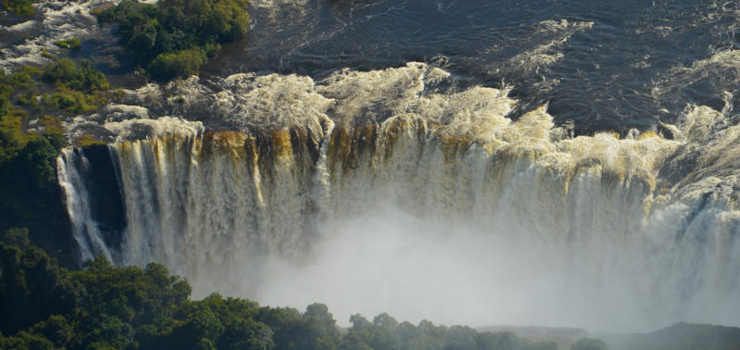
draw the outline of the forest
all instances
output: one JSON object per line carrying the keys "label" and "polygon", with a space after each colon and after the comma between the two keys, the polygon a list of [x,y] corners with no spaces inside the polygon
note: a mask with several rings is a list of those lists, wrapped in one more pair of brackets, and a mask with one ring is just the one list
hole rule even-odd
{"label": "forest", "polygon": [[[264,307],[251,300],[224,297],[215,293],[199,301],[190,300],[191,288],[186,280],[168,274],[166,267],[152,262],[143,269],[135,266],[115,267],[102,256],[86,262],[85,269],[74,271],[61,267],[41,249],[31,244],[25,229],[5,230],[0,245],[0,321],[0,349],[45,349],[248,349],[253,350],[286,349],[398,350],[402,349],[531,350],[557,350],[554,342],[533,342],[518,338],[510,332],[480,333],[466,326],[446,327],[422,320],[418,325],[398,321],[386,313],[378,315],[371,321],[360,315],[353,315],[350,320],[352,326],[347,329],[339,328],[325,304],[311,304],[302,312],[292,308]],[[576,347],[572,349],[603,349],[598,347]]]}
{"label": "forest", "polygon": [[[413,324],[382,313],[370,319],[358,314],[351,316],[348,327],[340,327],[326,304],[314,303],[301,310],[288,307],[262,306],[255,301],[212,294],[201,300],[191,300],[191,287],[185,279],[171,275],[164,266],[153,262],[145,266],[115,266],[103,257],[83,262],[78,260],[57,176],[56,163],[60,151],[66,147],[103,147],[101,142],[88,135],[66,135],[63,122],[80,115],[91,115],[119,94],[93,61],[55,56],[45,51],[46,65],[26,65],[12,72],[0,72],[0,349],[138,349],[385,350],[558,350],[556,342],[524,339],[511,332],[483,332],[467,326],[442,326],[426,320]],[[141,74],[160,83],[193,75],[226,44],[247,37],[250,29],[247,0],[161,0],[154,5],[129,0],[96,12],[99,26],[110,26]],[[615,342],[622,349],[686,350],[693,349],[726,350],[740,348],[739,328],[680,323],[656,332],[630,337],[575,338],[570,350],[602,350]],[[34,17],[33,0],[2,0],[3,8],[20,17]],[[66,52],[81,50],[80,38],[72,37],[52,43]]]}

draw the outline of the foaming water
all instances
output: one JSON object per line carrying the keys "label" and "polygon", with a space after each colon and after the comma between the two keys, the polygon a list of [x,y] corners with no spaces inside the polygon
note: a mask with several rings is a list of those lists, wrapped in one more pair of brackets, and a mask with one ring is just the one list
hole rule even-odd
{"label": "foaming water", "polygon": [[65,194],[69,217],[73,225],[72,232],[80,250],[80,256],[82,260],[88,260],[100,255],[112,260],[112,256],[95,221],[92,216],[84,173],[88,170],[90,165],[88,159],[80,156],[76,150],[64,149],[61,157],[57,157],[57,171],[60,184]]}
{"label": "foaming water", "polygon": [[[266,304],[302,307],[313,300],[327,303],[341,323],[356,311],[371,315],[386,311],[409,321],[427,318],[443,323],[567,325],[606,330],[647,330],[680,320],[739,325],[740,244],[738,238],[736,146],[740,130],[724,113],[705,106],[688,106],[675,125],[661,124],[661,133],[632,131],[623,138],[609,132],[573,137],[570,129],[556,126],[545,105],[512,119],[519,102],[508,95],[509,90],[482,87],[454,90],[449,72],[412,62],[405,67],[368,72],[342,71],[320,81],[298,76],[239,74],[205,86],[196,79],[124,92],[123,102],[141,107],[131,115],[186,115],[203,123],[171,118],[116,121],[127,109],[123,104],[106,109],[93,118],[119,141],[108,146],[118,169],[126,216],[121,245],[106,246],[118,264],[144,264],[156,260],[189,280],[199,298],[213,292],[252,298]],[[59,178],[75,190],[67,192],[69,203],[83,203],[69,211],[84,214],[84,184]],[[72,174],[78,163],[70,161],[73,155],[84,156],[85,150],[63,154],[59,174]],[[76,229],[94,221],[95,217],[73,215]]]}
{"label": "foaming water", "polygon": [[[717,107],[716,98],[725,90],[737,95],[735,80],[709,67],[699,67],[701,61],[738,49],[738,4],[725,1],[700,1],[681,0],[661,1],[639,0],[622,3],[603,0],[521,1],[505,0],[492,3],[486,0],[405,0],[341,1],[303,0],[294,2],[262,0],[252,2],[253,33],[248,43],[238,43],[223,50],[226,54],[209,63],[205,69],[209,74],[222,75],[248,71],[295,73],[321,78],[345,67],[366,71],[402,66],[409,61],[421,61],[438,65],[464,78],[464,83],[498,87],[514,86],[514,93],[522,104],[533,106],[550,103],[550,111],[558,123],[574,120],[576,129],[588,133],[608,129],[626,133],[632,128],[645,129],[659,121],[674,123],[687,103]],[[673,77],[678,71],[693,67],[698,69],[692,77]]]}
{"label": "foaming water", "polygon": [[[3,37],[3,41],[0,45],[0,69],[12,71],[23,65],[42,65],[51,61],[50,54],[65,54],[66,51],[53,44],[55,41],[68,39],[74,37],[80,39],[83,43],[89,40],[103,40],[108,39],[105,31],[97,25],[97,19],[90,13],[91,9],[109,1],[101,0],[85,0],[72,2],[52,1],[34,4],[34,8],[37,14],[33,19],[13,25],[5,26],[0,25],[0,33]],[[104,53],[93,53],[90,58],[103,58]],[[104,47],[100,51],[107,51]],[[83,52],[84,56],[89,53]]]}
{"label": "foaming water", "polygon": [[[502,89],[513,88],[513,94],[527,110],[548,103],[550,113],[560,125],[571,120],[577,132],[587,134],[608,129],[625,134],[632,128],[647,129],[660,122],[674,124],[687,103],[720,108],[724,92],[738,97],[734,53],[738,48],[738,22],[740,9],[736,3],[716,0],[706,1],[677,0],[665,1],[637,0],[625,3],[603,0],[534,0],[527,2],[504,0],[493,4],[487,0],[344,0],[255,0],[250,3],[251,32],[248,38],[224,46],[220,54],[204,67],[203,76],[213,78],[247,72],[299,73],[320,80],[346,67],[365,71],[404,66],[408,61],[421,61],[439,66],[460,77],[459,83],[465,86],[480,85]],[[23,23],[19,18],[1,19],[0,67],[10,72],[25,64],[41,65],[49,62],[49,54],[91,59],[97,68],[114,75],[111,80],[133,85],[146,79],[138,75],[125,75],[134,65],[113,35],[114,27],[97,25],[91,9],[108,1],[91,0],[79,2],[51,1],[35,4],[38,16]],[[82,51],[72,52],[59,48],[52,43],[70,37],[81,38]],[[711,63],[716,59],[730,65]]]}

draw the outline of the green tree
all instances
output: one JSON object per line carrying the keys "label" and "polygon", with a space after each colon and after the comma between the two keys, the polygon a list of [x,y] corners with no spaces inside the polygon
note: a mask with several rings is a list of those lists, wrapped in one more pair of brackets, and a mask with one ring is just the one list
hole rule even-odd
{"label": "green tree", "polygon": [[477,346],[476,338],[477,332],[470,327],[458,326],[451,326],[446,333],[444,349],[449,350],[475,350]]}
{"label": "green tree", "polygon": [[202,65],[220,49],[219,44],[233,41],[245,36],[249,28],[249,15],[247,11],[248,2],[244,0],[161,0],[155,6],[126,1],[99,14],[100,23],[119,23],[118,34],[122,43],[142,67],[155,79],[165,80],[197,74]]}
{"label": "green tree", "polygon": [[27,228],[23,227],[24,228],[11,228],[6,230],[3,234],[2,238],[2,242],[6,243],[7,245],[14,246],[24,249],[30,245],[30,241]]}
{"label": "green tree", "polygon": [[52,342],[55,348],[63,348],[70,344],[74,333],[73,327],[63,315],[51,315],[46,321],[36,324],[33,328],[33,332],[41,335]]}
{"label": "green tree", "polygon": [[580,339],[573,344],[570,349],[573,350],[608,350],[607,345],[600,339],[589,338],[585,338],[585,337]]}
{"label": "green tree", "polygon": [[148,70],[153,77],[163,80],[169,80],[178,77],[186,77],[197,73],[200,67],[206,61],[206,54],[204,50],[199,48],[194,48],[176,52],[168,53],[163,53],[157,56],[148,66]]}
{"label": "green tree", "polygon": [[[353,315],[350,319],[353,325],[343,336],[326,304],[310,304],[303,314],[292,308],[261,307],[252,301],[213,294],[199,301],[189,301],[190,286],[177,276],[171,276],[161,264],[150,264],[144,269],[137,267],[114,267],[104,256],[87,261],[84,270],[71,272],[61,268],[46,253],[23,238],[25,229],[8,230],[0,243],[0,333],[0,349],[65,349],[74,350],[103,349],[136,349],[145,350],[168,349],[203,350],[225,349],[244,350],[300,349],[385,350],[399,349],[410,350],[557,350],[554,343],[534,343],[517,338],[511,333],[478,333],[469,327],[455,326],[449,328],[424,321],[415,326],[407,322],[400,323],[386,313],[376,316],[372,323],[360,315]],[[574,347],[587,341],[581,339]]]}
{"label": "green tree", "polygon": [[260,308],[255,316],[256,320],[260,321],[270,327],[273,333],[272,339],[275,345],[276,349],[293,349],[297,348],[301,326],[303,322],[302,316],[300,312],[293,308]]}
{"label": "green tree", "polygon": [[19,350],[54,350],[54,345],[50,340],[43,337],[42,335],[21,331],[14,336],[8,337],[0,337],[0,349]]}
{"label": "green tree", "polygon": [[332,314],[328,312],[328,308],[325,304],[315,303],[308,306],[303,315],[303,321],[301,325],[299,333],[302,339],[300,340],[301,348],[307,349],[324,350],[336,349],[339,342],[339,332]]}
{"label": "green tree", "polygon": [[38,188],[49,188],[56,184],[56,163],[57,151],[46,138],[41,137],[37,137],[29,141],[24,149],[20,152],[19,157],[21,161],[21,166],[25,168],[23,173],[30,175],[34,185]]}
{"label": "green tree", "polygon": [[272,338],[273,334],[271,329],[266,325],[253,319],[239,319],[226,326],[224,333],[218,340],[217,345],[218,349],[249,350],[270,350],[274,348],[275,344]]}
{"label": "green tree", "polygon": [[65,271],[59,269],[54,261],[40,248],[33,246],[23,248],[16,246],[11,246],[0,241],[0,307],[0,333],[11,334],[30,327],[37,323],[45,320],[54,314],[63,314],[71,311],[79,302],[71,285],[62,281],[67,278]]}
{"label": "green tree", "polygon": [[50,64],[44,68],[42,76],[43,81],[56,86],[62,89],[70,89],[85,92],[107,90],[110,86],[104,74],[94,69],[91,65],[89,61],[83,61],[78,64],[67,58],[62,58]]}

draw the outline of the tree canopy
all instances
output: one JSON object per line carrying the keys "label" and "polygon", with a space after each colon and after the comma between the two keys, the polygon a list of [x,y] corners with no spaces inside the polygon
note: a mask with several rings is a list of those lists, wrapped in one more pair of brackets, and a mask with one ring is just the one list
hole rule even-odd
{"label": "tree canopy", "polygon": [[62,117],[93,112],[108,101],[109,83],[104,75],[93,68],[88,61],[76,62],[69,59],[58,59],[43,67],[24,66],[12,74],[6,74],[0,70],[0,199],[0,232],[15,227],[26,227],[36,242],[52,252],[68,248],[68,234],[58,234],[69,226],[66,212],[61,200],[61,190],[57,181],[56,160],[59,150],[67,145]]}
{"label": "tree canopy", "polygon": [[534,343],[517,338],[511,333],[479,333],[467,326],[444,327],[423,320],[417,327],[407,322],[400,323],[386,313],[378,315],[371,322],[360,315],[351,316],[352,327],[347,330],[339,328],[327,306],[319,303],[311,304],[302,313],[295,309],[262,307],[253,301],[212,294],[203,300],[195,301],[190,299],[191,288],[187,282],[179,277],[170,275],[164,266],[153,263],[143,268],[133,266],[115,267],[102,256],[88,261],[82,271],[71,271],[60,267],[42,250],[30,244],[23,229],[12,229],[5,232],[0,243],[0,331],[0,348],[9,350],[44,349],[183,349],[262,350],[281,349],[320,350],[359,349],[390,350],[396,349],[461,350],[556,350],[555,343]]}
{"label": "tree canopy", "polygon": [[249,15],[247,11],[248,1],[244,0],[161,0],[156,5],[144,4],[132,1],[125,1],[100,13],[98,17],[101,23],[112,23],[118,25],[118,34],[121,42],[137,62],[148,71],[151,76],[157,79],[164,80],[196,74],[201,66],[220,49],[220,44],[233,41],[245,36],[249,29]]}

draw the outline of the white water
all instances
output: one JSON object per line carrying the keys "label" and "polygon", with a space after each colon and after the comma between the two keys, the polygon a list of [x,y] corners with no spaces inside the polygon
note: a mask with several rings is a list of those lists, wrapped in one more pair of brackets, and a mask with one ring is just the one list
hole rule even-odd
{"label": "white water", "polygon": [[[648,132],[620,139],[609,133],[570,138],[566,129],[556,128],[543,106],[513,121],[507,117],[518,103],[501,90],[478,87],[455,93],[436,93],[428,87],[447,78],[446,72],[413,63],[407,67],[370,72],[341,72],[320,83],[294,76],[239,75],[223,80],[222,90],[211,94],[192,80],[163,92],[151,86],[131,96],[138,101],[168,101],[150,109],[185,115],[211,112],[204,123],[219,123],[242,132],[205,133],[199,124],[170,118],[107,123],[120,142],[108,146],[118,161],[127,222],[122,247],[107,247],[121,252],[119,264],[143,265],[154,260],[189,279],[198,298],[214,292],[256,299],[266,305],[303,307],[314,301],[325,302],[343,325],[354,312],[373,315],[386,311],[403,320],[429,319],[442,323],[567,325],[603,330],[650,330],[678,321],[740,325],[740,245],[738,237],[740,212],[736,208],[740,127],[732,125],[723,114],[708,107],[688,106],[678,126],[663,125],[677,136],[673,141]],[[60,162],[60,180],[65,186],[76,231],[86,228],[88,235],[79,235],[82,249],[93,246],[83,182],[68,179],[78,165],[70,160],[76,153],[66,152]],[[148,124],[147,140],[129,131],[139,129]]]}
{"label": "white water", "polygon": [[57,160],[57,171],[60,185],[64,191],[70,219],[75,240],[79,246],[81,258],[87,260],[99,255],[103,255],[111,261],[112,256],[104,241],[100,231],[91,216],[91,208],[83,173],[88,171],[90,165],[88,160],[84,157],[80,157],[79,153],[70,149],[65,149]]}
{"label": "white water", "polygon": [[14,36],[20,36],[21,40],[14,40],[14,44],[0,47],[0,68],[9,71],[14,71],[24,65],[30,65],[34,66],[43,65],[53,61],[49,55],[65,55],[67,51],[56,46],[54,42],[75,37],[84,42],[89,39],[105,37],[105,30],[97,25],[97,20],[91,12],[93,8],[107,2],[118,2],[119,0],[83,0],[79,1],[46,1],[34,3],[34,10],[40,16],[34,20],[30,20],[8,27],[0,26],[0,33],[6,38]]}

